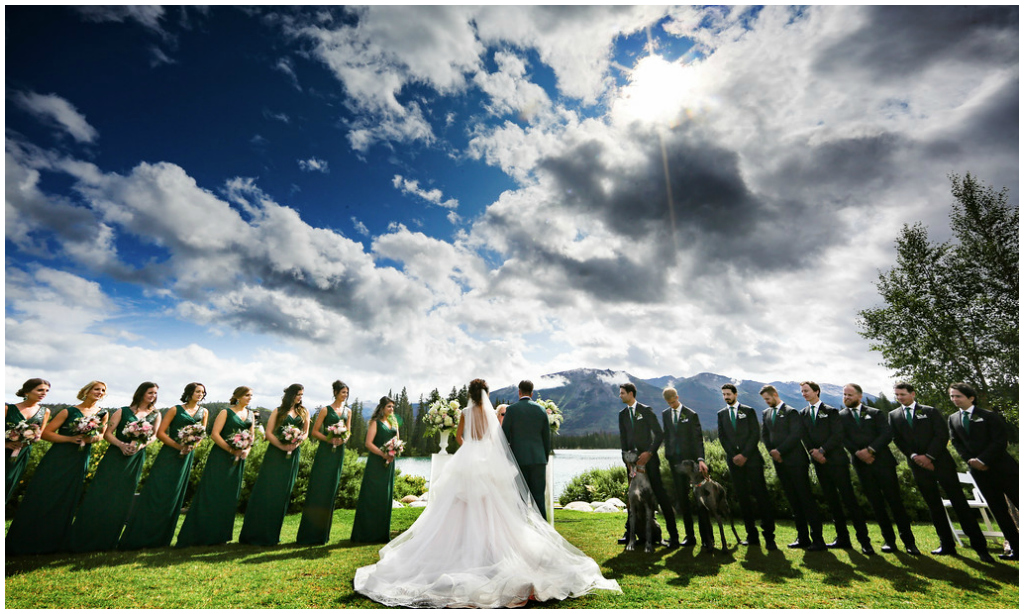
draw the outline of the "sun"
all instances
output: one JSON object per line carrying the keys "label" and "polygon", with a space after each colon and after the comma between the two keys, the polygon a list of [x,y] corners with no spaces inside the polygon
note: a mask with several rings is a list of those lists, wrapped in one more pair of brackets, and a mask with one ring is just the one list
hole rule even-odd
{"label": "sun", "polygon": [[618,97],[612,106],[612,114],[628,122],[637,121],[666,125],[670,127],[677,125],[693,106],[694,92],[696,85],[696,72],[694,67],[676,62],[670,62],[660,56],[651,54],[640,59],[629,74],[629,83],[621,88]]}

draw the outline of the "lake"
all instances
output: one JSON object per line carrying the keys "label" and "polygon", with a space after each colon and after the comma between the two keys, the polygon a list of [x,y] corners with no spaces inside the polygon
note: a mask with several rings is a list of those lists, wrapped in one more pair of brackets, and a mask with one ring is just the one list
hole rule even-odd
{"label": "lake", "polygon": [[[577,475],[594,468],[608,468],[622,465],[621,451],[617,449],[604,449],[592,450],[556,450],[552,460],[554,481],[553,488],[553,495],[556,501],[570,480]],[[429,483],[431,462],[429,457],[399,457],[396,462],[397,468],[406,474],[424,477]]]}

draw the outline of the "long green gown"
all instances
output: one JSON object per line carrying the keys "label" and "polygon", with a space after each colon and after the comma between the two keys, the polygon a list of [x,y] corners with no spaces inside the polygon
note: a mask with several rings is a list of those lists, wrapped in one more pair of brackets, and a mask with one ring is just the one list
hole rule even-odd
{"label": "long green gown", "polygon": [[[283,521],[288,509],[292,491],[298,471],[300,462],[301,447],[294,450],[290,457],[283,450],[270,444],[264,456],[263,462],[249,498],[242,528],[238,539],[239,543],[252,545],[269,546],[279,544]],[[295,426],[302,428],[303,420],[296,416],[288,415],[277,428],[278,433],[286,426]]]}
{"label": "long green gown", "polygon": [[[6,490],[5,505],[10,502],[11,497],[28,463],[32,446],[31,444],[21,448],[16,458],[11,456],[12,451],[5,448],[6,459],[5,463],[6,483]],[[9,429],[18,424],[24,419],[18,407],[13,404],[6,404],[5,430]],[[41,426],[47,409],[40,406],[36,413],[25,421],[29,423],[35,423]]]}
{"label": "long green gown", "polygon": [[[70,551],[75,552],[86,552],[112,550],[117,544],[134,502],[136,490],[145,460],[146,448],[130,456],[125,456],[118,447],[109,446],[98,466],[94,477],[76,514],[70,537]],[[114,434],[116,438],[124,442],[130,441],[122,435],[128,425],[139,420],[130,407],[122,407],[121,417]],[[153,423],[160,413],[154,410],[143,419]]]}
{"label": "long green gown", "polygon": [[[82,446],[73,442],[53,443],[42,459],[27,489],[6,536],[5,545],[7,556],[26,554],[48,554],[67,550],[75,509],[79,503],[89,462],[92,444]],[[77,407],[67,407],[67,417],[56,433],[65,436],[73,436],[72,423],[84,415]]]}
{"label": "long green gown", "polygon": [[[168,547],[171,543],[186,493],[193,461],[194,451],[184,455],[170,446],[164,445],[158,453],[119,543],[117,549],[130,550],[145,548]],[[202,423],[206,408],[197,408],[194,417],[189,416],[182,405],[174,406],[174,414],[166,433],[173,439],[179,442],[178,433],[184,426]]]}
{"label": "long green gown", "polygon": [[[241,458],[236,464],[234,456],[215,444],[208,457],[203,474],[178,535],[175,547],[184,547],[200,545],[219,545],[231,541],[246,460]],[[240,419],[234,411],[226,408],[226,418],[220,436],[226,440],[239,431],[251,429],[253,424],[253,410],[247,410],[245,419]]]}
{"label": "long green gown", "polygon": [[[336,447],[320,440],[310,473],[302,515],[296,539],[297,543],[314,545],[327,543],[330,533],[333,514],[345,453],[344,444]],[[327,427],[347,419],[347,410],[342,411],[343,417],[336,413],[333,407],[329,405],[325,407],[326,413],[322,423],[322,432],[327,435]]]}
{"label": "long green gown", "polygon": [[[381,456],[370,454],[367,459],[355,516],[351,538],[351,542],[385,543],[390,540],[390,523],[393,501],[395,466],[394,461],[386,465],[384,460]],[[372,443],[380,449],[390,439],[397,435],[397,431],[392,429],[385,423],[378,421],[376,434]]]}

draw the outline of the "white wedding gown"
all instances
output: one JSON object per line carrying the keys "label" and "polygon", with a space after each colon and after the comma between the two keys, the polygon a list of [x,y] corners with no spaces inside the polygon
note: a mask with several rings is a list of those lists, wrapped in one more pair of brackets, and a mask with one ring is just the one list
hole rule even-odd
{"label": "white wedding gown", "polygon": [[568,542],[544,520],[531,497],[486,395],[483,406],[471,406],[464,414],[463,443],[430,489],[428,505],[412,527],[379,550],[379,563],[357,569],[354,580],[354,590],[384,605],[433,608],[448,607],[476,607],[489,608],[521,605],[531,598],[540,601],[580,596],[599,589],[622,592],[616,581],[603,578],[598,564]]}

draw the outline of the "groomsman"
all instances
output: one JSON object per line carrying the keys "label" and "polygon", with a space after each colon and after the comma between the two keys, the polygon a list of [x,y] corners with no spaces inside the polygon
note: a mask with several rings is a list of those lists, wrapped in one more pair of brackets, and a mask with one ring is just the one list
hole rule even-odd
{"label": "groomsman", "polygon": [[775,527],[773,513],[764,476],[764,461],[759,451],[760,432],[755,409],[737,402],[737,387],[728,382],[721,387],[722,395],[727,405],[717,413],[719,439],[725,451],[727,464],[746,527],[747,537],[741,544],[755,546],[759,543],[755,520],[755,506],[761,513],[761,523],[766,549],[770,551],[777,549],[774,538]]}
{"label": "groomsman", "polygon": [[843,507],[847,508],[863,553],[867,555],[874,554],[863,515],[853,490],[849,468],[850,461],[843,446],[843,426],[838,411],[819,400],[820,388],[814,381],[803,381],[801,385],[801,394],[809,405],[801,411],[804,425],[804,444],[810,452],[816,474],[832,514],[836,532],[836,540],[826,547],[848,549],[852,547]]}
{"label": "groomsman", "polygon": [[949,417],[948,422],[953,446],[970,468],[970,472],[989,505],[1004,536],[1010,544],[1012,552],[998,555],[1003,560],[1018,560],[1018,529],[1009,512],[1007,498],[1019,509],[1019,468],[1017,463],[1007,451],[1007,426],[1001,414],[974,406],[976,395],[974,388],[963,382],[951,384],[948,391],[950,399],[959,410]]}
{"label": "groomsman", "polygon": [[798,410],[781,401],[776,388],[766,384],[759,391],[767,406],[763,413],[762,426],[762,439],[773,460],[774,466],[785,495],[792,509],[797,531],[797,541],[788,544],[788,548],[800,548],[809,551],[822,551],[826,549],[822,534],[822,524],[811,488],[808,469],[809,461],[803,442],[804,426]]}
{"label": "groomsman", "polygon": [[[636,400],[637,388],[632,382],[626,382],[620,386],[620,399],[627,407],[619,412],[620,443],[622,452],[633,451],[638,453],[637,465],[644,468],[659,506],[665,519],[670,538],[666,546],[671,549],[680,547],[674,513],[668,496],[662,483],[659,465],[658,449],[663,441],[664,434],[652,409]],[[628,543],[628,530],[629,524],[627,516],[626,533],[619,543]]]}
{"label": "groomsman", "polygon": [[919,554],[911,526],[911,522],[902,502],[896,471],[896,461],[888,446],[892,439],[892,432],[886,413],[862,403],[863,391],[859,385],[851,383],[845,386],[843,392],[844,409],[840,410],[844,445],[852,456],[852,462],[862,488],[874,512],[884,539],[881,551],[888,553],[896,550],[896,536],[886,508],[886,502],[890,507],[902,540],[908,553],[914,555]]}
{"label": "groomsman", "polygon": [[962,528],[970,540],[971,547],[978,553],[979,559],[985,562],[996,562],[987,551],[986,540],[967,501],[959,481],[953,459],[947,448],[949,433],[946,421],[934,408],[917,403],[914,387],[907,382],[898,382],[894,388],[894,395],[902,406],[889,412],[889,419],[893,432],[894,442],[907,458],[918,488],[928,507],[930,516],[941,543],[939,548],[932,551],[932,555],[955,555],[956,551],[954,537],[946,516],[939,489],[940,487],[952,504]]}
{"label": "groomsman", "polygon": [[[665,436],[665,455],[669,463],[680,511],[682,512],[686,537],[680,545],[690,548],[696,544],[693,529],[693,520],[690,504],[692,489],[688,476],[678,470],[677,466],[684,460],[694,461],[703,475],[708,477],[708,469],[704,457],[703,433],[698,415],[680,402],[677,391],[670,387],[663,390],[663,396],[669,407],[662,412],[662,419]],[[695,501],[702,548],[709,553],[714,550],[714,536],[707,508]]]}

